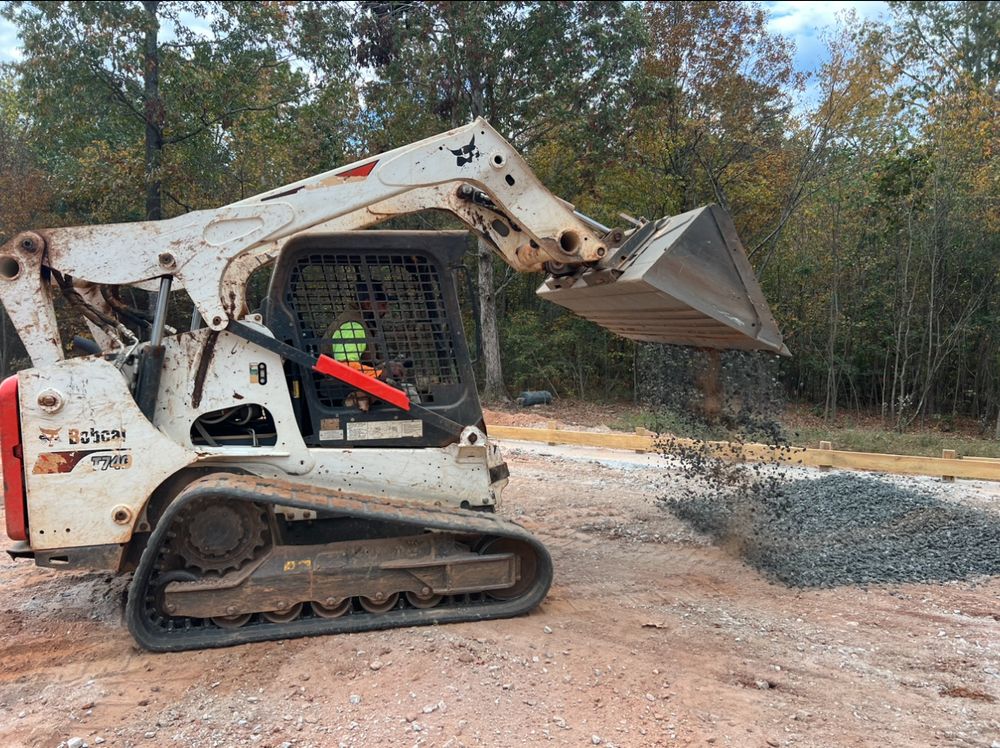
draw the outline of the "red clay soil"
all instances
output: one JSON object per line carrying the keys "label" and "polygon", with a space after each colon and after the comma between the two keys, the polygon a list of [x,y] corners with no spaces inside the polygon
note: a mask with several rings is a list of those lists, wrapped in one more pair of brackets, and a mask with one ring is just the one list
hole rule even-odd
{"label": "red clay soil", "polygon": [[515,405],[495,405],[490,408],[484,408],[484,415],[488,424],[524,427],[546,427],[548,423],[555,422],[562,428],[582,430],[595,430],[606,431],[623,428],[629,414],[638,414],[642,409],[638,406],[618,403],[600,404],[561,399],[551,404],[520,408]]}
{"label": "red clay soil", "polygon": [[1000,581],[800,591],[771,584],[729,554],[696,535],[654,502],[675,483],[655,457],[612,453],[549,457],[522,445],[507,451],[513,477],[502,511],[535,531],[552,550],[557,570],[554,587],[544,604],[530,616],[508,620],[266,643],[195,653],[156,655],[137,650],[119,619],[123,582],[101,574],[46,571],[24,562],[0,561],[0,746],[55,746],[76,736],[91,745],[204,747],[459,746],[997,746],[1000,739]]}

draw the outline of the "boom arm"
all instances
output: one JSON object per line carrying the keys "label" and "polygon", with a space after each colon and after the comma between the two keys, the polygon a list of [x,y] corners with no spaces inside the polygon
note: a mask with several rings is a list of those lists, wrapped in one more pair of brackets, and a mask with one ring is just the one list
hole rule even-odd
{"label": "boom arm", "polygon": [[[163,221],[51,229],[22,233],[0,248],[0,297],[36,367],[63,359],[48,279],[52,270],[79,283],[102,285],[141,285],[168,275],[185,288],[208,326],[219,331],[242,314],[245,279],[260,262],[260,255],[275,251],[287,238],[325,223],[355,228],[423,209],[449,210],[494,244],[503,258],[518,270],[537,270],[547,262],[573,266],[596,263],[608,254],[607,243],[575,215],[571,206],[548,192],[516,151],[484,120],[478,119],[468,125],[214,210],[197,211]],[[489,197],[486,202],[475,198],[482,193]]]}
{"label": "boom arm", "polygon": [[104,350],[139,342],[117,317],[128,312],[112,287],[125,284],[155,290],[160,279],[171,279],[175,288],[183,286],[210,329],[221,330],[244,315],[246,281],[255,269],[281,251],[287,240],[306,232],[356,230],[420,210],[442,210],[452,213],[481,236],[516,271],[551,270],[552,274],[537,293],[620,335],[636,340],[725,349],[760,349],[788,353],[728,215],[714,206],[644,224],[630,232],[610,231],[574,213],[573,206],[547,191],[512,147],[481,118],[468,125],[214,210],[196,211],[169,220],[54,229],[22,233],[0,248],[0,297],[35,366],[48,365],[64,358],[52,300],[53,279],[85,310],[91,328]]}

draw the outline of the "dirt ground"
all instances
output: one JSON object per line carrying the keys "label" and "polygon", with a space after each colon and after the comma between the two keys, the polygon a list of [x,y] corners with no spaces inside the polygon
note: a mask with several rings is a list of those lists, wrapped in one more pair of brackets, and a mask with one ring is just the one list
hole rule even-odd
{"label": "dirt ground", "polygon": [[483,412],[488,424],[534,428],[544,428],[554,422],[558,428],[577,430],[610,431],[614,429],[608,424],[621,425],[624,419],[638,416],[642,411],[641,407],[620,403],[588,403],[562,399],[554,403],[523,408],[507,405],[485,408]]}
{"label": "dirt ground", "polygon": [[[393,746],[658,745],[775,746],[1000,746],[1000,579],[944,584],[800,591],[771,584],[724,550],[708,543],[655,503],[676,481],[658,456],[510,443],[506,450],[513,477],[502,510],[535,531],[551,549],[557,569],[553,590],[537,612],[519,619],[248,645],[208,652],[156,655],[138,651],[120,621],[122,582],[100,574],[47,571],[5,558],[0,565],[0,746],[55,746],[76,736],[92,746]],[[1000,512],[999,487],[962,481],[937,487],[951,498]]]}

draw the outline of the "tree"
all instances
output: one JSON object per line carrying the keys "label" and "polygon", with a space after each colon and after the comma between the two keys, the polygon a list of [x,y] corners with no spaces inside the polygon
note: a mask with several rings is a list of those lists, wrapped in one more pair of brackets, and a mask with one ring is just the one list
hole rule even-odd
{"label": "tree", "polygon": [[[214,206],[485,116],[521,150],[547,187],[607,225],[619,225],[618,212],[654,219],[716,201],[730,208],[794,356],[780,365],[787,389],[833,419],[845,408],[871,409],[897,428],[971,415],[1000,436],[1000,202],[1000,97],[997,87],[1000,5],[992,2],[892,3],[892,24],[866,23],[845,14],[830,39],[828,61],[814,77],[807,98],[788,41],[770,31],[765,9],[758,3],[462,2],[131,2],[6,3],[0,12],[17,24],[25,57],[0,75],[0,234],[6,237],[28,225],[133,220]],[[487,400],[503,398],[505,385],[589,396],[627,395],[642,380],[656,381],[657,357],[536,299],[537,277],[514,273],[481,244],[466,260],[478,280]],[[394,227],[444,228],[444,218],[427,214],[394,221]],[[6,345],[6,362],[19,355]]]}
{"label": "tree", "polygon": [[[72,214],[79,207],[103,204],[109,209],[91,217],[98,220],[156,219],[203,204],[219,204],[219,174],[227,172],[241,128],[251,128],[256,120],[276,120],[283,108],[295,106],[332,84],[340,89],[348,41],[343,32],[343,9],[339,5],[223,2],[150,2],[10,3],[1,12],[18,27],[24,57],[15,65],[27,100],[33,101],[30,122],[47,134],[45,150],[39,153],[49,171],[61,175],[75,203],[64,206]],[[133,197],[140,174],[143,188],[142,211]],[[328,33],[324,52],[318,38],[324,31]],[[97,174],[91,169],[99,160],[103,166]],[[308,69],[300,61],[310,54]]]}
{"label": "tree", "polygon": [[[597,137],[614,117],[643,35],[636,8],[608,2],[432,2],[428,3],[378,2],[359,4],[354,33],[360,41],[358,61],[366,80],[364,91],[373,142],[384,148],[394,140],[403,142],[483,116],[530,156],[553,130],[562,129]],[[490,252],[479,251],[478,278],[485,373],[483,392],[487,400],[505,399],[502,374],[495,289],[493,283],[495,259]]]}
{"label": "tree", "polygon": [[[0,68],[0,245],[12,238],[22,227],[45,221],[50,198],[45,178],[35,161],[20,113],[22,109],[14,78],[7,72]],[[19,342],[5,310],[0,310],[0,377],[5,377],[27,364],[27,355]]]}
{"label": "tree", "polygon": [[0,69],[0,243],[7,241],[24,226],[32,225],[38,220],[44,218],[50,199],[44,174],[39,168],[32,150],[26,123],[20,115],[23,110],[15,80],[10,73]]}
{"label": "tree", "polygon": [[889,3],[896,19],[896,30],[893,48],[894,60],[905,70],[913,85],[921,94],[935,94],[944,86],[952,90],[969,86],[996,91],[1000,80],[1000,10],[995,3],[980,0],[965,2],[919,0],[911,2],[894,1]]}

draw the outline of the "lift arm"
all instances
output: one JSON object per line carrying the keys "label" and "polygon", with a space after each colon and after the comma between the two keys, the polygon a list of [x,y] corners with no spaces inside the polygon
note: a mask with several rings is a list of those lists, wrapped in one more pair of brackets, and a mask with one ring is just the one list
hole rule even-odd
{"label": "lift arm", "polygon": [[610,230],[583,216],[544,187],[517,152],[483,119],[469,125],[215,209],[191,212],[168,220],[52,229],[21,233],[0,248],[0,297],[35,366],[43,366],[64,358],[51,297],[57,284],[87,311],[87,321],[104,351],[139,342],[119,320],[122,302],[102,292],[120,285],[185,288],[205,323],[218,332],[244,316],[246,282],[256,268],[276,256],[288,240],[305,233],[362,229],[402,215],[428,210],[449,211],[484,239],[517,272],[545,270],[550,275],[537,293],[620,335],[637,340],[726,349],[760,349],[788,353],[729,217],[716,205],[642,224],[628,232]]}
{"label": "lift arm", "polygon": [[170,220],[51,229],[22,233],[0,248],[0,297],[36,366],[60,360],[63,356],[52,304],[51,272],[93,285],[147,285],[162,276],[172,276],[175,288],[184,286],[208,327],[220,331],[242,314],[246,271],[258,264],[251,259],[294,235],[345,216],[352,216],[355,224],[369,223],[421,209],[448,209],[497,246],[502,257],[519,270],[538,270],[548,261],[567,267],[596,263],[608,253],[607,243],[574,213],[572,206],[551,194],[534,175],[523,159],[485,120],[478,119],[468,125],[217,209],[191,212]]}

